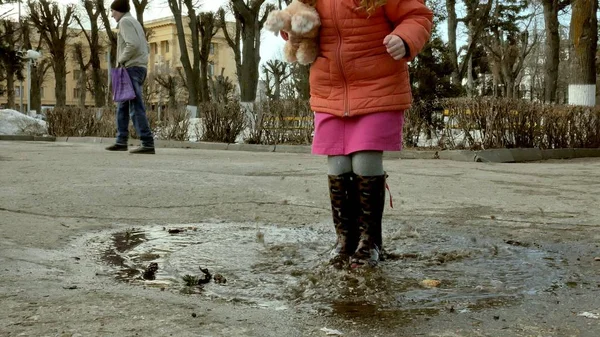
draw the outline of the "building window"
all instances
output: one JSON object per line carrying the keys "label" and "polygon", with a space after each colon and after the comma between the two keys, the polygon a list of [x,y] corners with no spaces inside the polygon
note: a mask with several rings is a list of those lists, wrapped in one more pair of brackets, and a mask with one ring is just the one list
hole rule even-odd
{"label": "building window", "polygon": [[215,53],[216,48],[216,44],[215,43],[211,43],[210,46],[210,55],[214,55]]}
{"label": "building window", "polygon": [[74,88],[73,91],[73,95],[75,98],[79,98],[81,94],[81,92],[80,88]]}
{"label": "building window", "polygon": [[165,65],[166,69],[170,69],[170,62],[168,59],[166,62],[165,60]]}
{"label": "building window", "polygon": [[207,71],[207,75],[211,77],[214,76],[214,63],[210,62],[208,64]]}
{"label": "building window", "polygon": [[20,87],[15,87],[14,89],[15,97],[19,97],[21,96],[20,91]]}
{"label": "building window", "polygon": [[40,87],[40,98],[44,98],[44,87]]}
{"label": "building window", "polygon": [[79,69],[73,71],[73,79],[75,80],[79,80],[79,78],[81,74],[81,70],[77,70]]}
{"label": "building window", "polygon": [[158,47],[156,43],[151,43],[151,50],[154,55],[156,55],[158,52],[157,47]]}
{"label": "building window", "polygon": [[161,54],[163,55],[167,53],[169,53],[169,42],[167,41],[162,41],[161,44]]}

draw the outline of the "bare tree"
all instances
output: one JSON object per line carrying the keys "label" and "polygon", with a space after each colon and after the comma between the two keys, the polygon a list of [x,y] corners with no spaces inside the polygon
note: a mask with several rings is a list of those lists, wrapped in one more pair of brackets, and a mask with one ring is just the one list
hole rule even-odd
{"label": "bare tree", "polygon": [[268,60],[263,66],[263,72],[265,76],[265,80],[267,88],[267,96],[271,99],[277,100],[281,98],[282,85],[292,74],[289,69],[288,64],[279,60]]}
{"label": "bare tree", "polygon": [[[499,78],[503,86],[503,96],[511,98],[515,98],[518,93],[515,89],[519,85],[519,81],[526,58],[531,52],[538,39],[537,31],[535,29],[532,37],[530,38],[529,28],[533,21],[536,15],[535,11],[528,15],[518,18],[516,14],[521,10],[522,6],[516,5],[513,7],[498,4],[495,9],[493,14],[490,18],[490,26],[489,33],[485,36],[486,48],[490,55],[491,60],[495,70],[494,75]],[[527,24],[521,30],[515,21],[521,19],[528,20]]]}
{"label": "bare tree", "polygon": [[542,0],[544,15],[546,42],[545,73],[545,85],[544,98],[546,102],[556,102],[557,85],[559,73],[560,42],[559,25],[560,27],[558,16],[559,12],[569,6],[572,0]]}
{"label": "bare tree", "polygon": [[233,34],[229,31],[225,17],[225,11],[221,8],[219,15],[221,19],[223,32],[228,43],[234,52],[236,64],[238,81],[240,86],[241,102],[251,102],[255,100],[259,76],[260,50],[261,43],[260,32],[263,27],[268,15],[276,6],[268,3],[264,6],[266,0],[230,0],[229,3],[231,9],[236,20],[235,32]]}
{"label": "bare tree", "polygon": [[117,49],[117,34],[112,30],[108,13],[109,13],[106,8],[103,0],[94,0],[97,8],[97,12],[100,12],[101,20],[103,24],[105,32],[108,38],[108,44],[110,47],[111,62],[110,67],[114,67],[116,65],[117,55],[116,57]]}
{"label": "bare tree", "polygon": [[67,41],[70,36],[69,25],[72,23],[74,11],[74,5],[67,5],[63,15],[58,4],[49,0],[40,0],[36,1],[28,0],[28,6],[30,14],[30,20],[39,32],[41,37],[45,42],[52,57],[52,68],[55,76],[56,84],[55,94],[57,107],[61,107],[66,105],[66,78],[67,72],[66,68],[67,52]]}
{"label": "bare tree", "polygon": [[101,57],[104,53],[105,48],[101,45],[98,23],[101,15],[100,8],[97,3],[91,0],[81,0],[88,17],[90,26],[89,31],[85,29],[81,19],[79,15],[75,15],[75,19],[78,23],[81,29],[82,33],[85,37],[91,50],[89,62],[91,69],[91,81],[94,99],[96,107],[103,107],[106,103],[106,91],[107,87],[104,80],[105,76],[101,66]]}
{"label": "bare tree", "polygon": [[[47,73],[51,66],[51,60],[42,52],[43,57],[34,64],[31,70],[31,83],[30,96],[31,110],[41,112],[41,106],[42,92]],[[30,24],[22,25],[24,48],[28,50],[32,49],[35,50],[42,50],[43,44],[43,39],[40,38],[34,39],[32,35]]]}
{"label": "bare tree", "polygon": [[[446,0],[448,42],[450,61],[453,67],[452,78],[452,83],[458,86],[462,86],[462,81],[469,68],[471,56],[476,48],[476,43],[486,28],[487,18],[492,8],[494,0],[488,0],[486,3],[478,0],[464,0],[467,10],[466,16],[462,18],[458,18],[457,14],[457,4],[456,0]],[[469,31],[469,43],[459,49],[457,43],[457,35],[458,25],[460,22],[464,23],[467,27]],[[463,50],[465,53],[461,62],[459,59]]]}
{"label": "bare tree", "polygon": [[227,104],[231,98],[234,91],[234,85],[232,81],[227,77],[223,75],[225,70],[226,69],[222,68],[220,74],[216,76],[209,77],[209,85],[211,92],[212,100],[216,102],[221,103]]}
{"label": "bare tree", "polygon": [[509,34],[505,37],[502,33],[498,32],[489,40],[491,41],[487,46],[493,60],[494,67],[498,67],[498,71],[504,91],[503,96],[511,98],[517,98],[515,89],[520,83],[516,80],[521,77],[521,74],[525,60],[531,51],[533,47],[537,42],[537,35],[530,39],[528,30],[516,36],[515,34]]}
{"label": "bare tree", "polygon": [[209,77],[208,71],[209,59],[212,48],[212,42],[213,38],[221,27],[220,20],[216,14],[212,12],[205,12],[200,14],[198,18],[201,41],[200,60],[201,64],[200,81],[200,85],[201,101],[205,102],[210,100],[209,87],[208,81]]}
{"label": "bare tree", "polygon": [[167,106],[170,110],[174,111],[177,107],[177,102],[178,90],[180,87],[180,77],[170,69],[164,66],[163,66],[156,69],[151,79],[155,81],[155,83],[159,85],[160,89],[156,90],[159,97],[159,104],[162,104],[162,88],[166,89],[167,99]]}
{"label": "bare tree", "polygon": [[598,39],[598,25],[597,20],[598,4],[597,0],[573,0],[570,30],[571,79],[569,87],[569,104],[595,106],[596,82],[596,55]]}
{"label": "bare tree", "polygon": [[298,98],[306,100],[310,99],[310,84],[309,79],[310,65],[301,65],[296,63],[292,65],[291,74],[292,72],[292,80],[294,88],[297,94]]}
{"label": "bare tree", "polygon": [[[15,100],[15,91],[14,89],[16,80],[22,79],[22,75],[21,71],[23,67],[21,59],[18,56],[15,47],[20,39],[19,31],[16,23],[8,20],[2,20],[0,27],[0,31],[2,32],[0,42],[0,67],[3,73],[0,80],[6,80],[7,102],[7,108],[16,109]],[[20,93],[21,96],[24,93]]]}
{"label": "bare tree", "polygon": [[[198,18],[194,6],[193,0],[172,0],[168,0],[168,4],[175,19],[179,45],[180,47],[180,58],[185,76],[185,85],[188,91],[188,105],[194,106],[198,106],[201,98],[199,78],[200,78],[200,41],[199,36],[200,32]],[[190,57],[188,50],[188,43],[186,37],[182,13],[182,1],[185,5],[188,13],[187,20],[191,33],[191,44],[192,56]]]}
{"label": "bare tree", "polygon": [[146,29],[144,25],[144,13],[147,8],[148,8],[149,0],[132,0],[133,2],[136,13],[136,17],[138,21],[141,25],[146,33]]}
{"label": "bare tree", "polygon": [[86,62],[82,44],[80,43],[76,43],[73,45],[73,49],[72,53],[78,69],[74,74],[74,76],[77,82],[76,89],[78,95],[75,97],[78,101],[78,106],[84,107],[87,95],[87,71],[90,65],[89,61]]}

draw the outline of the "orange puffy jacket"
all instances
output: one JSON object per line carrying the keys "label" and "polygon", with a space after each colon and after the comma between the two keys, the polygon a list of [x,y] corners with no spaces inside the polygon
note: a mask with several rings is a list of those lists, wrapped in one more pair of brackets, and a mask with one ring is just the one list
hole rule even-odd
{"label": "orange puffy jacket", "polygon": [[[339,116],[352,116],[384,111],[398,111],[408,109],[412,101],[407,62],[416,56],[429,40],[432,24],[432,11],[425,6],[422,0],[388,0],[386,5],[379,8],[369,16],[364,10],[358,9],[359,0],[318,0],[316,6],[321,19],[320,42],[320,53],[310,69],[311,105],[313,111],[333,114]],[[405,43],[409,53],[405,59],[396,61],[387,52],[383,43],[385,36],[391,34],[398,35]]]}

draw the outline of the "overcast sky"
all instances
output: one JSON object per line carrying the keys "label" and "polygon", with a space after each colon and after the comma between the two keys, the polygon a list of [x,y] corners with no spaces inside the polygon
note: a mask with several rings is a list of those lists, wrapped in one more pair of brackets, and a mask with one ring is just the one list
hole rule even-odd
{"label": "overcast sky", "polygon": [[[277,58],[281,59],[283,44],[283,40],[266,31],[262,33],[261,54],[262,62],[273,58]],[[151,20],[171,16],[169,6],[165,0],[150,0],[149,5],[144,14],[144,20]],[[201,8],[202,11],[215,11],[228,1],[226,0],[200,0]],[[18,15],[18,6],[9,5],[0,6],[0,14],[12,9],[11,16],[16,18]],[[55,0],[58,2],[64,4],[80,4],[81,0]],[[24,16],[26,14],[25,5],[22,5],[21,11]],[[135,10],[132,1],[130,3],[133,13]],[[108,9],[110,2],[106,1]]]}

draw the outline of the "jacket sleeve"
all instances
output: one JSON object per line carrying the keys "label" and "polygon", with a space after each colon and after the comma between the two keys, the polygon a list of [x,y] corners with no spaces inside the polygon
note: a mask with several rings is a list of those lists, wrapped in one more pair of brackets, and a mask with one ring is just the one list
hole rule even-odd
{"label": "jacket sleeve", "polygon": [[135,54],[136,49],[139,48],[140,41],[138,40],[136,29],[132,22],[128,20],[122,20],[119,24],[119,33],[123,38],[124,47],[122,53],[118,57],[118,64],[124,65],[128,61],[132,59]]}
{"label": "jacket sleeve", "polygon": [[399,36],[405,43],[410,54],[406,56],[410,60],[414,59],[424,47],[429,39],[431,34],[433,18],[433,12],[424,4],[423,0],[389,0],[384,8],[387,17],[394,25],[393,35]]}

